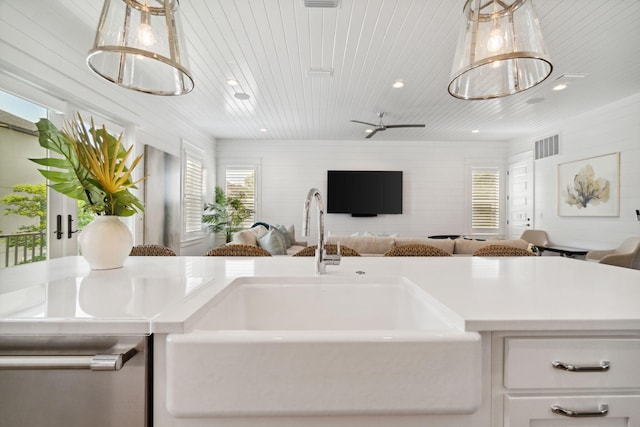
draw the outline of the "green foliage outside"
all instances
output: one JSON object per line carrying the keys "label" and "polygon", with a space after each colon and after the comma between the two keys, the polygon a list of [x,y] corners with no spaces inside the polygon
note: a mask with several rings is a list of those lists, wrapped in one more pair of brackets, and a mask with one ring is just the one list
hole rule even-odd
{"label": "green foliage outside", "polygon": [[245,207],[243,202],[244,196],[242,193],[237,197],[226,197],[224,190],[220,187],[215,187],[215,199],[213,203],[205,203],[203,218],[202,219],[203,223],[207,224],[210,231],[214,233],[225,232],[226,242],[230,242],[232,234],[242,229],[241,224],[253,214],[252,210]]}
{"label": "green foliage outside", "polygon": [[37,232],[46,230],[46,211],[47,207],[46,186],[43,182],[43,184],[17,184],[12,187],[13,194],[8,194],[0,199],[0,203],[6,205],[5,211],[4,215],[10,215],[14,214],[31,218],[39,218],[38,225],[24,225],[19,227],[18,231],[23,232]]}
{"label": "green foliage outside", "polygon": [[[34,238],[28,239],[15,237],[9,238],[9,247],[15,247],[16,245],[25,246],[29,249],[36,247],[46,247],[47,241],[46,236],[47,222],[46,224],[47,212],[47,206],[46,185],[44,184],[17,184],[12,187],[13,193],[0,198],[0,204],[6,205],[4,215],[18,215],[33,219],[38,219],[38,224],[23,225],[18,228],[18,233],[42,233]],[[29,260],[29,262],[41,260],[45,258],[37,255],[34,259]]]}
{"label": "green foliage outside", "polygon": [[[23,216],[27,218],[37,218],[39,224],[25,225],[18,227],[17,233],[11,232],[11,234],[30,233],[37,233],[42,232],[41,236],[36,236],[35,239],[27,239],[14,237],[9,239],[9,247],[14,247],[17,245],[25,246],[25,242],[28,249],[32,249],[34,245],[38,248],[41,244],[44,250],[47,245],[47,202],[46,185],[44,184],[17,184],[12,187],[13,193],[0,198],[0,204],[6,205],[4,215],[16,215]],[[78,201],[78,214],[77,229],[81,230],[94,219],[95,215],[88,210],[83,209],[84,201]],[[37,256],[33,259],[28,262],[40,261],[46,257]]]}

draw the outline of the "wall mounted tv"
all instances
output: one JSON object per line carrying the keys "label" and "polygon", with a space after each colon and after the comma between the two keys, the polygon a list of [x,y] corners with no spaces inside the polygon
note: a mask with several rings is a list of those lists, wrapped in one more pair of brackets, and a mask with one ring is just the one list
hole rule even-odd
{"label": "wall mounted tv", "polygon": [[402,214],[403,171],[360,171],[328,170],[327,175],[327,213],[348,213],[354,216],[375,216],[379,214]]}

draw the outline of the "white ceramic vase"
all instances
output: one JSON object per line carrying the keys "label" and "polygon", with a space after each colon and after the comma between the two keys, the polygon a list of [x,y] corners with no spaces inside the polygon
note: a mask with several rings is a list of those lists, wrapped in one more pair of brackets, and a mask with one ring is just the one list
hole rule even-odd
{"label": "white ceramic vase", "polygon": [[82,255],[88,262],[92,270],[98,270],[113,269],[122,267],[133,246],[133,236],[127,225],[120,221],[120,218],[116,216],[97,216],[94,220],[83,229],[78,238],[79,247]]}

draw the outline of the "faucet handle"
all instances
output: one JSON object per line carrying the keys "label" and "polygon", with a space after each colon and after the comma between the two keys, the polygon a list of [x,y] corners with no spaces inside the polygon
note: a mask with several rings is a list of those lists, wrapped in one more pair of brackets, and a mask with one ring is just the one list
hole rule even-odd
{"label": "faucet handle", "polygon": [[340,264],[341,254],[341,246],[339,241],[337,241],[337,254],[326,254],[326,251],[325,253],[324,262],[328,265],[338,265]]}

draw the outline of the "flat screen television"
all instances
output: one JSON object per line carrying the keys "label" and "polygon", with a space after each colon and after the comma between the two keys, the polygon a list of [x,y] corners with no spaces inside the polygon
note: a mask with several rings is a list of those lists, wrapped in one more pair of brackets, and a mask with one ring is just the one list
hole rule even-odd
{"label": "flat screen television", "polygon": [[328,170],[327,175],[328,186],[327,191],[327,213],[348,213],[354,216],[375,216],[379,214],[402,214],[403,171],[362,171]]}

